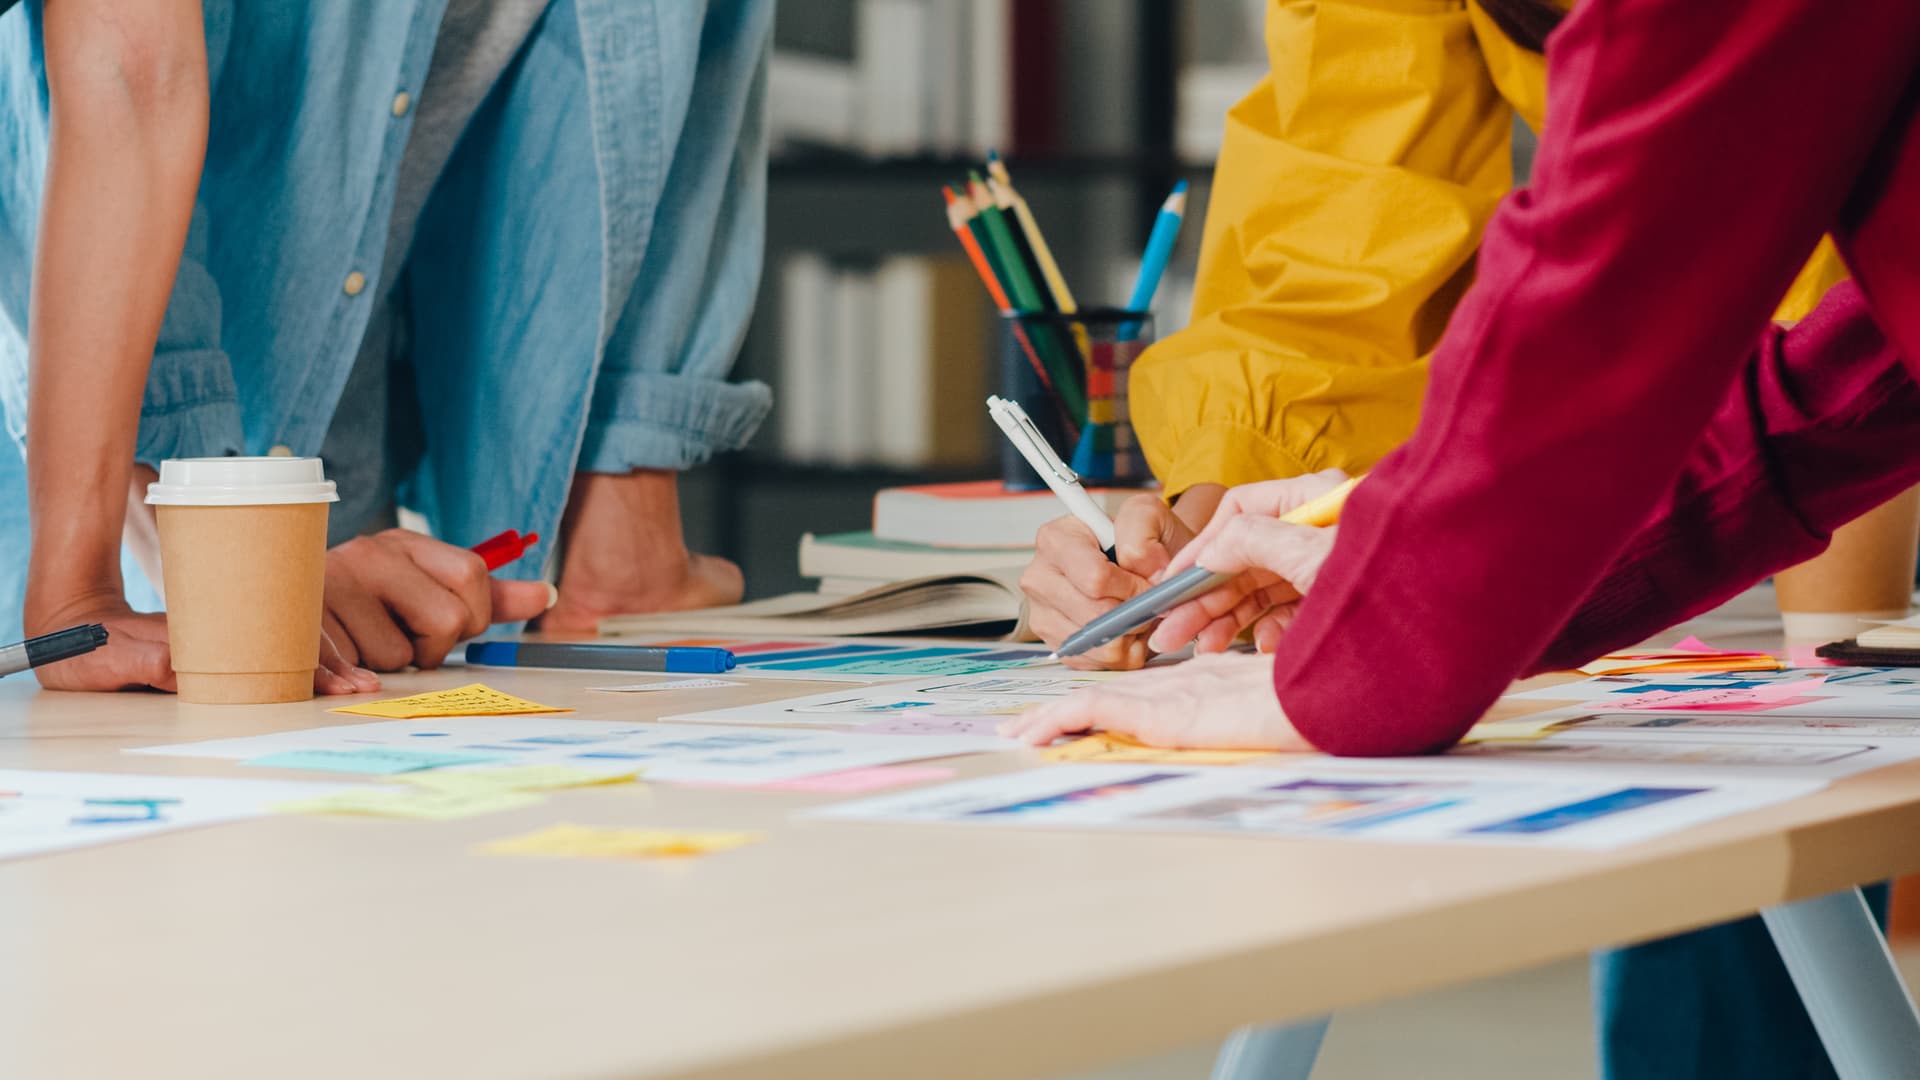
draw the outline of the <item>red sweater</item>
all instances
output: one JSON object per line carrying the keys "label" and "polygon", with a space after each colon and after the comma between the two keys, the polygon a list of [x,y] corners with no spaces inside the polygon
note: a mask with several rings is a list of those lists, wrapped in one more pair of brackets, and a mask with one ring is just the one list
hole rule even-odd
{"label": "red sweater", "polygon": [[[1276,658],[1274,678],[1281,705],[1304,736],[1334,754],[1381,755],[1431,752],[1453,744],[1518,675],[1577,663],[1715,605],[1758,579],[1822,549],[1833,528],[1920,480],[1920,390],[1899,354],[1920,358],[1920,148],[1908,87],[1920,66],[1920,5],[1910,0],[1713,4],[1692,0],[1584,0],[1551,41],[1547,123],[1530,187],[1512,194],[1489,223],[1477,273],[1435,356],[1422,419],[1412,439],[1378,466],[1347,505],[1337,545]],[[1834,231],[1856,276],[1791,333],[1768,331],[1769,313],[1823,232]]]}

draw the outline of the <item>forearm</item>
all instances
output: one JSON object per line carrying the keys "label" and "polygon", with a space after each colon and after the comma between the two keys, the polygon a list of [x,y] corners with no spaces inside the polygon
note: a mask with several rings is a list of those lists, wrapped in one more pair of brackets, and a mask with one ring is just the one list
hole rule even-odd
{"label": "forearm", "polygon": [[[1537,659],[1670,491],[1797,267],[1833,223],[1911,68],[1916,12],[1890,1],[1855,20],[1837,20],[1808,0],[1743,10],[1739,19],[1672,0],[1601,0],[1581,6],[1557,34],[1549,85],[1565,110],[1542,144],[1533,187],[1512,196],[1490,225],[1476,280],[1436,356],[1425,414],[1412,441],[1380,466],[1350,502],[1339,541],[1275,665],[1280,704],[1315,744],[1346,754],[1392,754],[1438,749],[1457,739],[1513,678]],[[1703,273],[1703,256],[1725,270]],[[1377,657],[1396,658],[1383,675]]]}
{"label": "forearm", "polygon": [[28,484],[33,523],[29,610],[118,585],[118,552],[145,380],[188,228],[205,144],[208,108],[203,34],[197,0],[168,0],[128,8],[77,0],[47,5],[45,35],[51,108],[48,171],[37,246],[29,321]]}
{"label": "forearm", "polygon": [[1791,331],[1769,330],[1692,453],[1678,483],[1533,667],[1537,670],[1566,668],[1643,639],[1673,623],[1714,607],[1760,578],[1816,554],[1835,530],[1920,481],[1920,457],[1888,454],[1888,447],[1920,445],[1920,384],[1879,327],[1854,284],[1835,287],[1822,305]]}

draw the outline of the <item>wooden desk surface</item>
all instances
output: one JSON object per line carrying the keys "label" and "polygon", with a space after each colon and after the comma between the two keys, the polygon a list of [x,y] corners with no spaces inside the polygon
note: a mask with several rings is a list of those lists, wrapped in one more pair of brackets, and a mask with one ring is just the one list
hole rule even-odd
{"label": "wooden desk surface", "polygon": [[[1817,795],[1618,852],[1566,852],[1327,843],[1258,838],[931,828],[791,822],[790,811],[833,796],[650,787],[560,792],[538,807],[444,824],[281,817],[0,863],[0,1077],[285,1078],[1032,1077],[1143,1055],[1256,1021],[1296,1017],[1525,967],[1599,946],[1664,934],[1920,866],[1920,763],[1847,779]],[[121,755],[123,748],[336,723],[323,702],[247,709],[183,705],[163,695],[59,695],[14,678],[0,685],[0,767],[260,777],[227,761]],[[764,829],[764,843],[703,859],[668,864],[482,857],[474,844],[556,822]],[[632,718],[818,691],[819,684],[775,683],[664,695],[589,694],[606,675],[492,671],[490,684],[593,717]],[[956,760],[963,776],[1034,765],[1027,751]],[[389,691],[408,692],[472,680],[460,671],[389,678]]]}

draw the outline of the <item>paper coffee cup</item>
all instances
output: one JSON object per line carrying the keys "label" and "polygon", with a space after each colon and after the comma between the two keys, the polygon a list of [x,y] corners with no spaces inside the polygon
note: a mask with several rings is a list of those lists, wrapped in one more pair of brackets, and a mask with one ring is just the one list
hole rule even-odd
{"label": "paper coffee cup", "polygon": [[328,505],[338,498],[318,458],[232,457],[162,461],[158,482],[149,485],[146,501],[156,511],[173,668],[181,701],[212,704],[248,704],[309,700],[318,659],[324,583]]}
{"label": "paper coffee cup", "polygon": [[1916,551],[1920,549],[1920,489],[1910,490],[1837,530],[1828,549],[1818,557],[1774,575],[1776,595],[1786,637],[1798,641],[1828,641],[1853,637],[1873,623],[1906,618],[1915,583]]}

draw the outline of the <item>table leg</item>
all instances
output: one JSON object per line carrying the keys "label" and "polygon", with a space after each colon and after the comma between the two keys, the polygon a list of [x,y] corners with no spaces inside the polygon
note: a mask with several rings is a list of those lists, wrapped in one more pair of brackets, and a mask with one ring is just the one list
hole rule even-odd
{"label": "table leg", "polygon": [[1766,909],[1761,913],[1840,1080],[1896,1080],[1920,1075],[1920,1019],[1887,946],[1858,888]]}
{"label": "table leg", "polygon": [[1211,1080],[1308,1080],[1331,1017],[1320,1017],[1282,1026],[1244,1027],[1231,1034],[1221,1047],[1211,1073]]}

